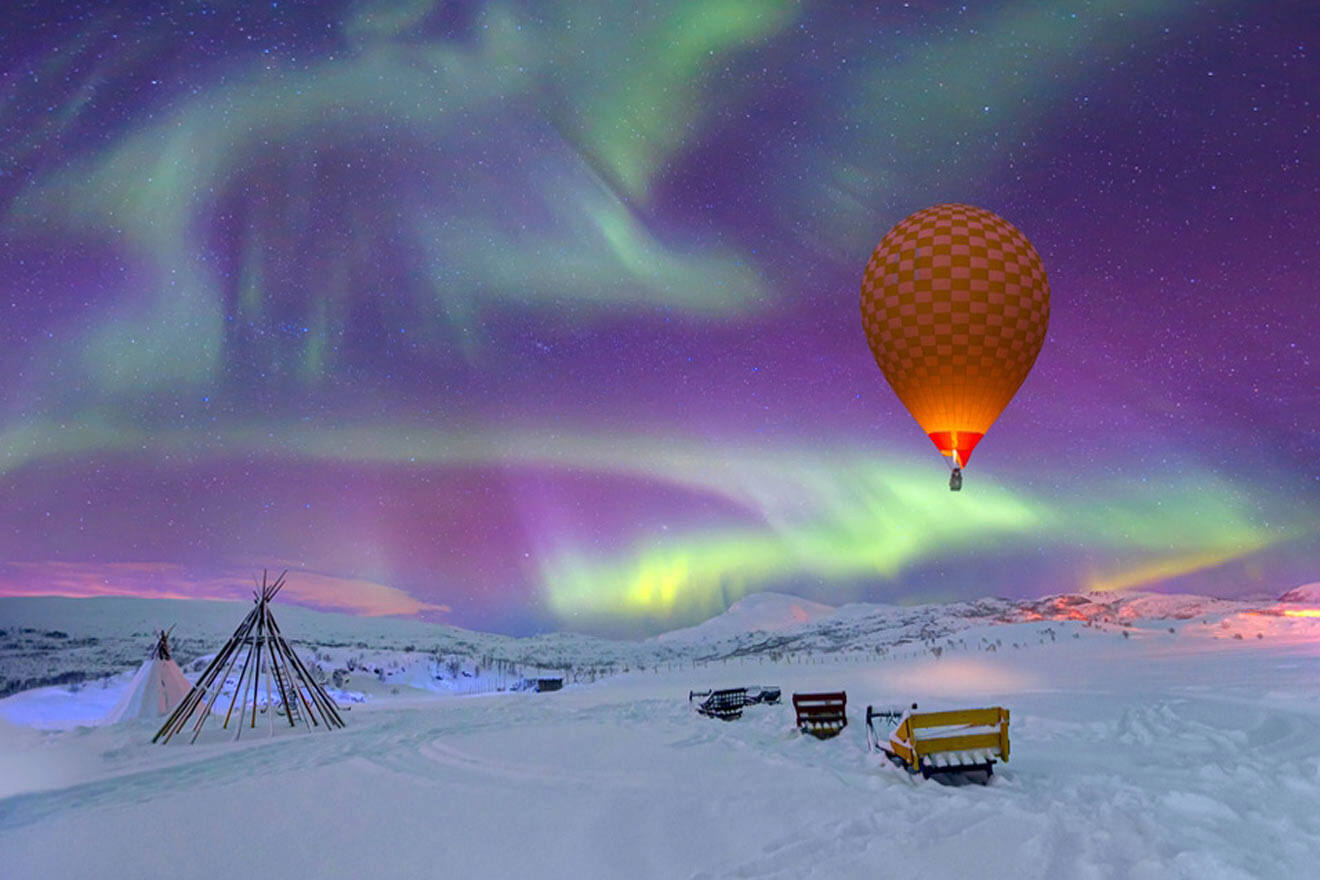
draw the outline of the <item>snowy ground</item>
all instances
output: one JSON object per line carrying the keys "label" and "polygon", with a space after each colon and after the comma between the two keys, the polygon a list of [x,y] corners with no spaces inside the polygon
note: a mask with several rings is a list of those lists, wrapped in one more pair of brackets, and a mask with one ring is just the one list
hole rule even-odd
{"label": "snowy ground", "polygon": [[[0,843],[5,877],[274,875],[332,877],[874,877],[879,876],[1061,878],[1294,878],[1314,875],[1320,832],[1320,620],[1231,613],[1192,620],[1139,621],[1130,629],[1056,621],[978,624],[959,632],[937,658],[927,651],[839,655],[789,663],[758,656],[700,667],[648,669],[551,692],[458,696],[410,688],[381,690],[347,712],[347,730],[162,747],[149,745],[152,724],[45,731],[0,721]],[[1001,704],[1012,709],[1012,758],[988,785],[949,786],[911,778],[865,750],[865,705],[917,701],[927,708]],[[850,725],[833,741],[798,736],[788,701],[793,690],[847,689]],[[784,705],[751,707],[735,722],[698,717],[686,703],[688,689],[741,684],[779,685]],[[0,703],[30,707],[30,693]]]}

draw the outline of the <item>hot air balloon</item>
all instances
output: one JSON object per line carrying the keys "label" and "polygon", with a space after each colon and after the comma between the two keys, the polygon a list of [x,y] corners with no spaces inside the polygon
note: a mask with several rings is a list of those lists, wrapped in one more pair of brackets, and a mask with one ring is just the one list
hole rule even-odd
{"label": "hot air balloon", "polygon": [[912,213],[892,228],[879,243],[865,268],[860,301],[863,326],[872,354],[894,392],[942,454],[951,460],[950,490],[961,489],[962,471],[975,447],[1023,383],[1042,347],[1049,319],[1049,285],[1040,256],[1019,229],[990,211],[964,204],[941,204]]}

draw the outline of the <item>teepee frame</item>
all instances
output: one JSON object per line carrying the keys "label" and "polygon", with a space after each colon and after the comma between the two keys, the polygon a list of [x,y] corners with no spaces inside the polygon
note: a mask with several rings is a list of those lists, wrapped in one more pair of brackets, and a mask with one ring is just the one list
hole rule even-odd
{"label": "teepee frame", "polygon": [[[253,592],[255,605],[240,624],[224,647],[209,664],[192,689],[153,738],[153,742],[166,743],[192,721],[192,742],[196,741],[236,666],[239,670],[224,718],[223,728],[228,729],[235,705],[239,706],[235,739],[240,737],[244,725],[255,730],[259,706],[269,718],[270,730],[274,732],[276,714],[282,714],[292,728],[301,720],[310,732],[314,726],[329,729],[345,726],[335,703],[298,657],[281,632],[268,605],[284,585],[286,572],[269,584],[264,570],[258,591]],[[265,684],[264,705],[261,697],[263,675]]]}
{"label": "teepee frame", "polygon": [[167,630],[160,630],[157,643],[153,649],[151,656],[152,659],[168,660],[172,659],[171,651],[168,639],[174,627],[173,625]]}

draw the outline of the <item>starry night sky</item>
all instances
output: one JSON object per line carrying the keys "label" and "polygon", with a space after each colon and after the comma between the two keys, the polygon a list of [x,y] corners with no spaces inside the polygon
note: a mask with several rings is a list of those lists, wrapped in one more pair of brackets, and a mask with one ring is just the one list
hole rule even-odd
{"label": "starry night sky", "polygon": [[[1232,596],[1276,593],[1320,576],[1320,257],[1319,10],[1313,2],[826,3],[723,0],[510,2],[41,2],[6,5],[0,50],[0,594],[243,596],[260,567],[291,568],[285,599],[362,614],[400,613],[516,634],[557,628],[636,636],[700,620],[747,593],[772,588],[823,601],[927,601],[1096,589],[1168,589]],[[1053,293],[1050,333],[1032,375],[977,450],[961,494],[947,491],[947,466],[886,385],[864,341],[857,303],[862,272],[877,240],[909,212],[949,200],[987,207],[1023,230],[1043,257]]]}

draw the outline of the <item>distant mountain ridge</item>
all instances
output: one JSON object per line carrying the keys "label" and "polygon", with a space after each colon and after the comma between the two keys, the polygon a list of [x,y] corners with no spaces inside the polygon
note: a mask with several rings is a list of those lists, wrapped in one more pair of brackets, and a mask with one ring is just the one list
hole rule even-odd
{"label": "distant mountain ridge", "polygon": [[[855,602],[838,608],[787,594],[764,592],[744,596],[724,612],[700,624],[641,640],[614,640],[572,633],[554,633],[522,638],[478,632],[412,619],[349,616],[288,605],[275,611],[287,638],[301,649],[333,648],[424,656],[466,657],[483,666],[502,663],[554,669],[625,669],[762,654],[879,652],[914,642],[933,643],[975,626],[1058,621],[1124,626],[1145,620],[1183,620],[1218,617],[1245,611],[1275,611],[1289,603],[1320,604],[1320,582],[1290,590],[1277,601],[1239,601],[1184,594],[1130,593],[1077,593],[1030,599],[987,598],[944,604],[901,606]],[[140,665],[157,628],[175,623],[175,655],[184,668],[217,650],[245,612],[247,603],[112,597],[76,599],[57,597],[0,597],[0,696],[40,686],[72,683],[118,673]]]}
{"label": "distant mountain ridge", "polygon": [[1278,602],[1291,603],[1320,604],[1320,581],[1299,586],[1286,592],[1279,598]]}
{"label": "distant mountain ridge", "polygon": [[736,601],[724,612],[697,625],[667,632],[655,637],[656,641],[669,644],[716,638],[724,638],[741,633],[760,631],[775,632],[812,623],[835,613],[838,608],[791,595],[767,591],[747,595]]}

